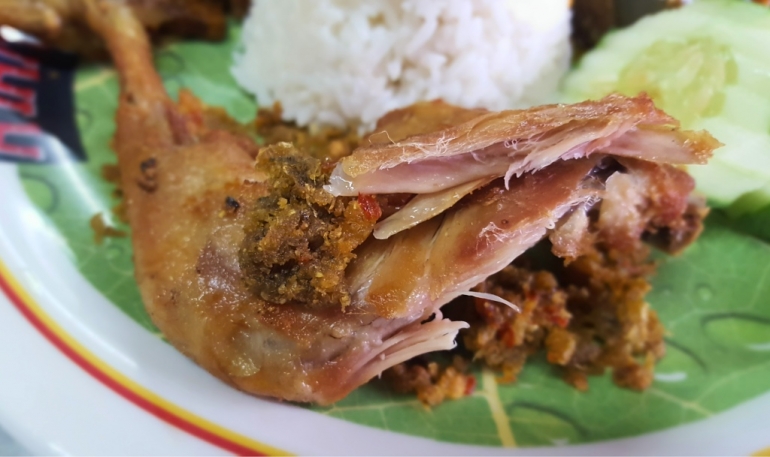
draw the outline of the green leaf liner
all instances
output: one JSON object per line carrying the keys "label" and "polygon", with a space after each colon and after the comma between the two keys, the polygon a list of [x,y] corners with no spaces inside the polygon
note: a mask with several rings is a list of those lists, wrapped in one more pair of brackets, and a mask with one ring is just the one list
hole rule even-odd
{"label": "green leaf liner", "polygon": [[[427,410],[412,397],[392,393],[375,380],[332,407],[312,409],[320,413],[373,427],[450,442],[499,446],[538,446],[588,442],[636,435],[702,419],[770,390],[770,257],[770,245],[735,230],[718,214],[708,220],[707,228],[700,240],[679,258],[663,257],[649,299],[669,331],[668,353],[657,368],[656,381],[644,394],[616,388],[607,376],[591,378],[589,392],[581,393],[564,383],[553,368],[537,357],[526,367],[515,385],[497,385],[493,372],[477,370],[478,388],[472,396]],[[115,127],[113,119],[117,101],[118,85],[115,72],[108,66],[83,67],[76,79],[77,122],[90,160],[81,164],[57,165],[19,165],[19,172],[29,196],[68,243],[73,263],[91,283],[120,309],[150,332],[158,333],[144,310],[133,276],[130,239],[112,237],[97,247],[88,221],[97,211],[108,215],[115,202],[111,186],[101,178],[102,165],[116,162],[109,145]],[[237,87],[228,70],[239,31],[233,27],[228,41],[221,43],[186,43],[170,45],[157,53],[158,68],[171,94],[187,86],[208,104],[223,106],[242,122],[254,117],[256,106],[251,98]],[[125,229],[117,221],[108,218],[112,224]]]}

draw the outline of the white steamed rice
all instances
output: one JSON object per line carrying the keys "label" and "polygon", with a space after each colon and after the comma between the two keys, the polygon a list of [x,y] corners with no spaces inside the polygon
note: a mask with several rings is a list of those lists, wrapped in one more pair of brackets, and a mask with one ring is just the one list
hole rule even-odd
{"label": "white steamed rice", "polygon": [[465,107],[483,107],[496,110],[529,106],[553,100],[560,79],[567,70],[570,53],[570,9],[567,0],[257,0],[244,24],[241,49],[236,53],[233,74],[240,85],[255,95],[260,106],[270,106],[276,101],[281,101],[285,120],[293,120],[299,124],[348,125],[371,128],[379,117],[391,110],[423,100],[441,99]]}

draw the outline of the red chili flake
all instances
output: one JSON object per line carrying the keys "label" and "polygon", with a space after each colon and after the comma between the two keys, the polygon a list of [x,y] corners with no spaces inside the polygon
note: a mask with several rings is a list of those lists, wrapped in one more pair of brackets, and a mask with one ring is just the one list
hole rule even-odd
{"label": "red chili flake", "polygon": [[330,160],[327,157],[321,164],[321,171],[328,174],[331,173],[336,166],[338,162]]}
{"label": "red chili flake", "polygon": [[472,394],[476,388],[477,382],[475,377],[471,375],[470,374],[467,378],[464,394],[467,396]]}
{"label": "red chili flake", "polygon": [[557,310],[553,308],[549,307],[545,307],[544,310],[549,321],[555,325],[562,328],[566,328],[570,321],[570,317],[565,315]]}
{"label": "red chili flake", "polygon": [[481,298],[477,297],[473,297],[474,306],[479,314],[480,314],[484,317],[489,317],[492,313],[491,311],[492,307],[488,300]]}
{"label": "red chili flake", "polygon": [[483,318],[488,325],[498,326],[504,319],[502,312],[496,304],[486,299],[475,297],[473,299],[475,309],[478,315]]}
{"label": "red chili flake", "polygon": [[357,200],[362,209],[364,214],[367,219],[376,221],[381,217],[382,211],[377,201],[374,196],[367,194],[359,194]]}
{"label": "red chili flake", "polygon": [[510,348],[514,347],[516,342],[515,338],[515,334],[513,328],[509,326],[502,328],[498,333],[498,338],[506,347]]}
{"label": "red chili flake", "polygon": [[404,207],[414,196],[414,194],[385,194],[376,196],[377,201],[382,210],[382,217],[388,217]]}

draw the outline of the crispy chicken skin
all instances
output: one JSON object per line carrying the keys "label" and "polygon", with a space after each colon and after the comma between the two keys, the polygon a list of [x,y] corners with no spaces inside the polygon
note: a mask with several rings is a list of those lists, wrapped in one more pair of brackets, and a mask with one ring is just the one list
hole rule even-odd
{"label": "crispy chicken skin", "polygon": [[[554,106],[510,113],[484,114],[484,122],[455,112],[444,122],[429,121],[430,129],[445,128],[440,133],[422,131],[418,118],[399,143],[367,146],[350,156],[364,165],[347,168],[361,174],[386,162],[415,176],[424,167],[403,153],[392,154],[415,143],[411,135],[418,133],[424,149],[436,148],[450,132],[466,132],[453,138],[451,148],[456,155],[472,155],[480,145],[511,144],[520,140],[507,129],[511,116],[523,124],[537,118],[543,141],[555,138],[580,145],[587,131],[558,129],[560,116],[576,112],[591,128],[593,148],[572,149],[568,160],[554,155],[536,172],[522,172],[519,177],[506,176],[509,167],[494,167],[482,176],[489,182],[451,205],[440,214],[382,240],[370,237],[357,248],[345,272],[351,301],[347,306],[309,306],[301,302],[271,303],[253,293],[243,275],[241,252],[251,218],[249,209],[271,191],[263,173],[254,168],[256,146],[234,132],[201,127],[198,117],[170,101],[152,65],[150,45],[142,26],[128,6],[120,1],[83,0],[80,6],[92,28],[105,39],[120,76],[121,90],[114,144],[121,173],[121,185],[132,230],[136,279],[149,315],[174,346],[220,379],[248,392],[287,400],[328,404],[338,400],[385,369],[426,352],[451,349],[458,331],[468,325],[443,318],[440,307],[501,269],[556,228],[564,218],[600,202],[614,181],[636,186],[638,204],[625,208],[630,215],[649,207],[654,199],[643,179],[622,179],[637,169],[634,160],[676,171],[669,163],[702,162],[716,143],[705,133],[683,132],[645,99],[612,98],[568,107]],[[628,122],[636,126],[650,120],[665,120],[666,130],[638,128],[620,144],[608,118],[628,106],[643,105],[644,111],[626,113]],[[637,216],[646,229],[680,219],[687,205],[680,205],[664,218]],[[675,201],[687,201],[693,182],[683,171],[678,173]],[[663,149],[647,150],[662,136],[676,140]],[[409,193],[410,179],[399,179],[392,191]],[[631,225],[608,224],[621,237]],[[463,174],[462,167],[449,172]]]}
{"label": "crispy chicken skin", "polygon": [[[645,96],[630,98],[614,94],[597,101],[588,101],[572,105],[546,105],[529,109],[498,112],[471,111],[464,122],[437,130],[421,131],[400,140],[382,143],[392,129],[401,138],[400,128],[392,124],[378,127],[373,135],[378,140],[371,145],[364,144],[351,155],[342,159],[334,171],[329,189],[334,195],[355,195],[359,193],[383,193],[408,191],[419,194],[437,192],[471,180],[492,175],[509,177],[540,169],[559,159],[570,159],[600,152],[672,164],[703,164],[711,155],[711,151],[720,144],[706,132],[680,131],[678,122],[655,107],[651,99]],[[455,112],[446,110],[447,119],[465,120]],[[420,114],[421,110],[417,107],[413,113]],[[409,116],[403,116],[404,121],[409,122]]]}

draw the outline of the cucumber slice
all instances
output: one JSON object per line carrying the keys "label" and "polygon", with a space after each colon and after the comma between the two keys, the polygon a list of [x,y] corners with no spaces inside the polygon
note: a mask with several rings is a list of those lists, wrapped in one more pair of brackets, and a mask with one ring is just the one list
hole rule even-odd
{"label": "cucumber slice", "polygon": [[752,3],[736,0],[700,0],[688,6],[647,17],[628,28],[612,32],[604,38],[597,48],[586,54],[566,78],[563,91],[566,102],[575,102],[616,92],[631,96],[645,91],[655,100],[656,105],[681,121],[683,128],[708,130],[725,145],[717,151],[708,165],[688,167],[701,190],[714,206],[736,205],[730,212],[737,213],[751,211],[770,204],[770,54],[770,9]]}

